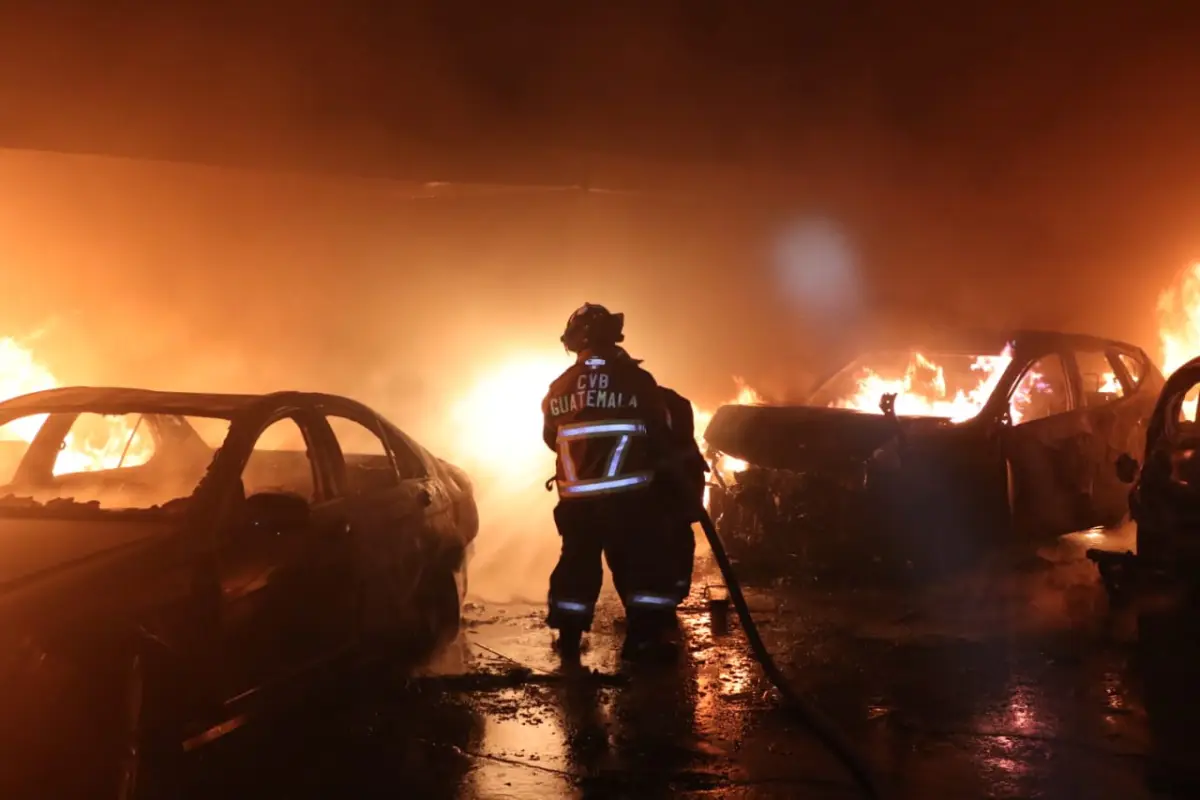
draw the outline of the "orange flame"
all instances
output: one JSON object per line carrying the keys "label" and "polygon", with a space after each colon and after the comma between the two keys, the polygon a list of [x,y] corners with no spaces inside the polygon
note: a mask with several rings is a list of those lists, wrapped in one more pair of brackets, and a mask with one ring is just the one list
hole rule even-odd
{"label": "orange flame", "polygon": [[[1157,303],[1162,371],[1167,377],[1187,362],[1200,354],[1200,261],[1183,269],[1178,275],[1174,284],[1160,294]],[[1183,405],[1183,414],[1186,419],[1193,420],[1197,419],[1197,395],[1190,392]]]}
{"label": "orange flame", "polygon": [[958,389],[953,396],[948,397],[944,369],[920,352],[913,352],[902,378],[887,379],[870,369],[864,369],[853,395],[835,401],[830,405],[867,413],[882,414],[880,403],[885,394],[896,394],[894,410],[898,416],[944,417],[954,422],[961,422],[977,416],[996,387],[1012,359],[1010,348],[1006,348],[1001,355],[976,357],[970,367],[971,371],[979,374],[978,385],[968,390]]}
{"label": "orange flame", "polygon": [[[121,416],[81,417],[66,437],[53,469],[54,475],[136,466],[146,462],[153,453],[153,443],[145,430],[137,430]],[[37,360],[32,352],[12,337],[0,338],[0,401],[30,393],[59,387],[59,382],[46,366]],[[32,442],[45,422],[46,415],[37,415],[16,420],[0,428],[0,439]]]}
{"label": "orange flame", "polygon": [[541,480],[542,473],[552,469],[553,458],[541,440],[542,420],[541,402],[550,384],[565,369],[564,355],[547,353],[543,355],[528,355],[493,365],[476,379],[469,391],[450,407],[448,420],[453,428],[447,445],[451,456],[469,470],[487,473],[488,479],[500,479],[505,483]]}
{"label": "orange flame", "polygon": [[[726,484],[732,481],[734,474],[744,471],[748,466],[746,461],[722,453],[717,457],[714,467]],[[715,412],[700,408],[693,403],[696,441],[702,453],[707,453],[707,444],[703,435]],[[726,404],[747,405],[755,405],[763,402],[762,396],[745,382],[743,378],[735,376],[734,380],[738,387],[737,396]],[[705,502],[707,507],[708,491],[706,487]]]}
{"label": "orange flame", "polygon": [[1163,373],[1168,376],[1185,363],[1200,354],[1200,261],[1180,271],[1174,284],[1159,295],[1157,307],[1161,348],[1161,363]]}

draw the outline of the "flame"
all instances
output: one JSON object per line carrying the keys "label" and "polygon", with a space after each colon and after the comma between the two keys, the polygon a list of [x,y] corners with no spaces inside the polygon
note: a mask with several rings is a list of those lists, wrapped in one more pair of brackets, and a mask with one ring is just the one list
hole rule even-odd
{"label": "flame", "polygon": [[140,466],[148,462],[153,453],[153,441],[146,427],[142,426],[140,418],[135,416],[132,425],[125,415],[81,415],[65,438],[64,445],[57,457],[53,469],[53,474],[57,475]]}
{"label": "flame", "polygon": [[[54,475],[136,466],[147,462],[153,453],[152,439],[144,429],[139,430],[136,422],[131,426],[123,416],[80,417],[67,435],[53,467]],[[0,338],[0,401],[30,393],[59,387],[59,382],[46,366],[37,360],[32,352],[12,337]],[[0,428],[0,439],[32,442],[46,420],[46,415],[36,415],[17,420]]]}
{"label": "flame", "polygon": [[[53,388],[59,385],[53,374],[33,357],[32,352],[10,337],[0,338],[0,400],[6,400],[21,395]],[[21,419],[0,428],[0,439],[30,442],[40,429],[45,420],[45,415]]]}
{"label": "flame", "polygon": [[[1169,376],[1188,361],[1200,354],[1200,261],[1185,268],[1178,274],[1174,283],[1159,295],[1157,309],[1161,350],[1161,363],[1163,375]],[[1197,398],[1195,393],[1190,393],[1184,402],[1183,413],[1185,419],[1196,420]]]}
{"label": "flame", "polygon": [[550,475],[553,471],[553,454],[546,448],[541,436],[543,421],[541,403],[551,383],[567,366],[560,356],[526,356],[503,361],[478,376],[470,389],[450,410],[450,421],[454,427],[449,445],[454,457],[469,471],[484,471],[490,479],[501,479],[506,483],[531,480],[531,476]]}
{"label": "flame", "polygon": [[1010,402],[1009,413],[1010,420],[1013,425],[1019,424],[1024,417],[1033,398],[1034,392],[1046,393],[1050,391],[1050,387],[1045,383],[1043,374],[1033,369],[1029,369],[1022,377],[1013,391]]}
{"label": "flame", "polygon": [[[726,483],[732,482],[734,474],[744,471],[749,465],[746,461],[725,454],[721,454],[716,457],[714,468]],[[693,403],[693,411],[695,423],[695,437],[701,453],[707,453],[707,441],[702,437],[715,412],[701,408]],[[734,399],[724,404],[751,405],[763,403],[763,397],[741,377],[735,376],[734,380],[738,387],[738,391]],[[708,505],[708,490],[706,486],[704,502]]]}
{"label": "flame", "polygon": [[949,418],[952,422],[961,422],[977,416],[995,389],[1012,360],[1011,348],[1007,347],[999,356],[977,356],[970,367],[971,371],[979,373],[979,383],[969,390],[959,389],[952,397],[948,397],[944,369],[920,352],[913,352],[902,378],[887,379],[870,369],[864,369],[853,394],[833,402],[832,406],[868,413],[883,414],[880,403],[884,394],[896,394],[894,411],[899,416],[920,416]]}

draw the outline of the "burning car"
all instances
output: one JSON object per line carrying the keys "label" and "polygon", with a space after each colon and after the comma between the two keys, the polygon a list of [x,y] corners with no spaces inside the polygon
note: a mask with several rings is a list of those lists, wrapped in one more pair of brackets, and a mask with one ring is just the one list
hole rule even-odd
{"label": "burning car", "polygon": [[710,490],[710,510],[737,553],[785,551],[817,563],[844,553],[938,563],[972,554],[977,545],[997,535],[1035,540],[1119,521],[1126,511],[1126,489],[1112,469],[1118,455],[1140,445],[1163,377],[1144,351],[1131,344],[1089,336],[1025,330],[1011,333],[958,338],[950,348],[914,347],[862,355],[824,381],[803,406],[727,405],[717,410],[704,434],[717,483]]}
{"label": "burning car", "polygon": [[0,796],[88,797],[145,796],[190,753],[333,668],[363,665],[363,659],[415,665],[457,635],[469,547],[479,527],[472,485],[463,471],[435,456],[371,409],[341,396],[292,392],[258,395],[191,394],[108,388],[62,388],[0,402],[0,655],[4,689],[0,701]]}

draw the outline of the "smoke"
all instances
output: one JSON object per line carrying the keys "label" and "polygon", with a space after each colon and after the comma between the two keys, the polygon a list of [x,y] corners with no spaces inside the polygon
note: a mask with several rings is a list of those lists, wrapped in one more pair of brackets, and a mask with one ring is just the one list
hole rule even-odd
{"label": "smoke", "polygon": [[477,487],[482,526],[471,560],[469,594],[486,601],[544,603],[551,572],[559,554],[559,538],[551,516],[556,497],[544,491],[539,480],[517,483],[487,482]]}
{"label": "smoke", "polygon": [[[300,4],[286,15],[250,3],[236,15],[149,11],[128,22],[44,7],[3,27],[22,33],[0,48],[0,67],[23,78],[0,87],[7,144],[273,168],[274,172],[0,150],[0,336],[23,336],[60,381],[203,390],[321,389],[360,398],[475,477],[484,517],[476,561],[489,593],[539,598],[558,544],[542,482],[551,462],[535,423],[520,422],[509,429],[539,452],[510,473],[495,468],[511,454],[467,437],[450,413],[495,363],[553,346],[566,315],[586,300],[627,313],[629,348],[662,381],[709,408],[727,399],[732,374],[777,396],[798,395],[843,358],[868,327],[896,334],[937,323],[1077,329],[1154,343],[1154,300],[1177,264],[1195,256],[1195,109],[1179,102],[1195,49],[1183,31],[1151,45],[1134,41],[1149,21],[1051,13],[1036,27],[964,13],[930,26],[908,11],[807,10],[769,20],[730,9],[639,9],[636,20],[611,8],[471,11],[472,26],[442,3],[385,14]],[[432,198],[425,181],[457,180],[630,188],[629,195],[492,189]],[[521,394],[518,407],[532,409],[552,375]],[[802,220],[822,220],[818,237],[793,238]],[[486,398],[475,413],[495,420]],[[407,182],[344,176],[402,176]]]}

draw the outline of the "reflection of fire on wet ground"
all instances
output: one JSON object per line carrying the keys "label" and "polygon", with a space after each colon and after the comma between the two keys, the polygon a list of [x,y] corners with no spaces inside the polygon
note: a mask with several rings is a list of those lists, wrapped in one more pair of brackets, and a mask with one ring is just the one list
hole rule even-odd
{"label": "reflection of fire on wet ground", "polygon": [[[736,622],[725,632],[714,630],[704,594],[708,581],[719,581],[702,553],[693,592],[680,611],[682,638],[687,655],[675,667],[652,674],[633,675],[617,686],[589,679],[544,683],[537,681],[496,694],[479,695],[474,702],[487,713],[492,739],[484,747],[489,755],[579,775],[588,790],[633,792],[636,788],[667,785],[711,788],[743,773],[746,748],[761,751],[755,767],[768,763],[778,775],[794,771],[786,750],[769,728],[751,728],[749,718],[775,707],[777,699],[750,655]],[[540,605],[472,603],[464,638],[471,653],[466,669],[503,675],[519,662],[540,673],[551,673],[558,667],[543,620],[544,610]],[[604,596],[582,660],[585,667],[609,676],[620,672],[619,652],[624,630],[622,612],[614,595]],[[771,629],[780,622],[770,593],[751,592],[751,605],[762,625]],[[476,789],[501,790],[495,780],[512,778],[506,771],[493,772]],[[828,773],[836,776],[838,767],[830,763]]]}

